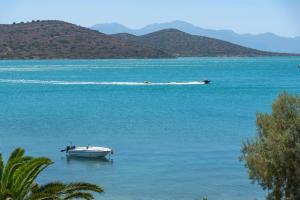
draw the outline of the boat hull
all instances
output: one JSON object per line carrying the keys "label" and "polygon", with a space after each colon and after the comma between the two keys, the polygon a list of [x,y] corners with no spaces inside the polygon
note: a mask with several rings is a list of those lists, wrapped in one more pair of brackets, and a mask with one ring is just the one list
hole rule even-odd
{"label": "boat hull", "polygon": [[94,151],[75,151],[77,150],[73,151],[71,149],[68,153],[68,156],[77,157],[93,158],[99,158],[104,157],[110,153],[109,151],[104,151],[100,152]]}

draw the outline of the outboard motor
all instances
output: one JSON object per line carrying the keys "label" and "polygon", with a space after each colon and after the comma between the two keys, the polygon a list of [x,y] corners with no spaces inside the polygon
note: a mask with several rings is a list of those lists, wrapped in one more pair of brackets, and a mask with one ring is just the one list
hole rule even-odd
{"label": "outboard motor", "polygon": [[65,150],[67,154],[69,150],[75,149],[75,146],[73,145],[68,145],[65,149],[61,150],[61,152],[65,152]]}

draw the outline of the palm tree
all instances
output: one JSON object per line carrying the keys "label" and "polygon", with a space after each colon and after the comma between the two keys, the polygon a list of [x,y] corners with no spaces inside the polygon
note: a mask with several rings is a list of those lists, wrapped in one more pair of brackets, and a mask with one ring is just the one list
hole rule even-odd
{"label": "palm tree", "polygon": [[43,157],[35,158],[29,157],[24,155],[25,151],[20,148],[16,148],[11,154],[5,166],[2,158],[2,154],[0,154],[0,200],[62,200],[75,199],[79,198],[88,200],[93,199],[92,191],[99,193],[104,192],[102,188],[96,185],[88,183],[82,182],[65,184],[60,182],[54,182],[39,186],[35,181],[38,175],[47,167],[53,163],[49,158]]}

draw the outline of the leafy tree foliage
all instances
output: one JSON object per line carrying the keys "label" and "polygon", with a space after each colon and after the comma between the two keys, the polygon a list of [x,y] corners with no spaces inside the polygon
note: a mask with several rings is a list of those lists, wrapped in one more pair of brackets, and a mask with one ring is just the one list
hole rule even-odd
{"label": "leafy tree foliage", "polygon": [[265,190],[269,190],[268,199],[271,200],[278,200],[282,199],[289,200],[300,200],[300,100],[299,96],[282,93],[273,104],[271,114],[259,113],[257,115],[257,134],[254,140],[249,140],[243,144],[241,160],[245,161],[245,165],[248,169],[249,177],[252,181],[257,183]]}

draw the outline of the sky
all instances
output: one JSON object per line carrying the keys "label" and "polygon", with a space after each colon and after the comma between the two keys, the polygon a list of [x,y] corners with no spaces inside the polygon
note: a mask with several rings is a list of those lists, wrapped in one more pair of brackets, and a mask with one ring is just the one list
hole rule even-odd
{"label": "sky", "polygon": [[239,33],[251,33],[256,34],[270,32],[283,36],[291,37],[300,36],[300,0],[0,0],[0,24],[7,24],[24,21],[54,19],[61,20],[84,26],[89,27],[95,24],[115,22],[120,23],[130,28],[140,28],[148,24],[166,22],[177,20],[186,21],[202,28],[217,29],[229,29]]}

